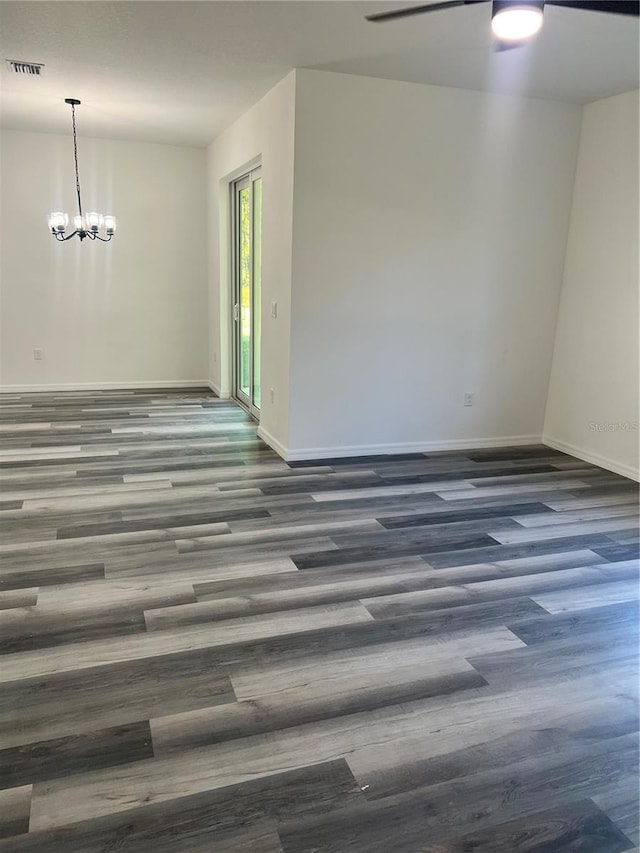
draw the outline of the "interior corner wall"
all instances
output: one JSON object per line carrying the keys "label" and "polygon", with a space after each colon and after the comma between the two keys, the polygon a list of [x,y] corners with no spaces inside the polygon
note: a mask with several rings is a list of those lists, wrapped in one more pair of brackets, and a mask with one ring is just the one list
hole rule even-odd
{"label": "interior corner wall", "polygon": [[[208,373],[212,386],[223,396],[230,396],[232,377],[230,182],[257,164],[262,164],[262,263],[261,270],[262,302],[261,362],[262,403],[259,434],[281,454],[286,455],[289,415],[289,362],[294,152],[295,70],[285,77],[245,114],[213,141],[207,152],[208,220],[209,246],[209,358]],[[272,303],[277,303],[277,316],[272,316]]]}
{"label": "interior corner wall", "polygon": [[638,479],[638,420],[639,244],[638,145],[639,91],[634,91],[585,105],[584,110],[564,276],[543,440],[550,445],[627,476]]}
{"label": "interior corner wall", "polygon": [[[297,458],[539,442],[542,431],[570,211],[581,114],[576,105],[307,70],[297,75],[291,364],[290,458]],[[465,391],[474,395],[473,406],[464,406]]]}
{"label": "interior corner wall", "polygon": [[[1,242],[1,330],[0,384],[3,390],[40,390],[64,388],[131,387],[202,382],[207,376],[205,185],[205,149],[79,137],[80,172],[84,207],[117,215],[118,232],[110,244],[74,239],[66,243],[55,242],[46,225],[50,210],[66,210],[73,216],[77,207],[71,135],[2,131],[0,157],[2,189]],[[42,360],[34,360],[34,348],[42,349]]]}

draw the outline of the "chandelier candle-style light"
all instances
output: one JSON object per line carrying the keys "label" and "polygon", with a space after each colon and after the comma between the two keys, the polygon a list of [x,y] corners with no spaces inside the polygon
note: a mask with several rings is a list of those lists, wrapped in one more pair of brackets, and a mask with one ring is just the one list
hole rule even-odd
{"label": "chandelier candle-style light", "polygon": [[81,103],[78,99],[68,98],[64,102],[71,105],[72,115],[76,185],[78,204],[78,214],[73,218],[74,231],[67,235],[66,231],[70,217],[65,212],[57,211],[51,213],[48,220],[52,235],[59,241],[66,241],[75,236],[79,237],[81,241],[88,237],[92,240],[98,240],[109,243],[115,233],[116,227],[116,218],[112,215],[103,215],[94,211],[84,214],[82,208],[78,161],[75,107]]}

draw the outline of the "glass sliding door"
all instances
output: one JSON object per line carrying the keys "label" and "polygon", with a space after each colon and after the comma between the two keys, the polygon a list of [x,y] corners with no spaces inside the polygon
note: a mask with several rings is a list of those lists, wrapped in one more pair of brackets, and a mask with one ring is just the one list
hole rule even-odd
{"label": "glass sliding door", "polygon": [[253,237],[252,243],[253,251],[253,263],[252,267],[253,277],[253,292],[252,296],[254,308],[253,314],[252,381],[253,405],[260,411],[261,401],[260,358],[261,326],[261,247],[262,225],[262,179],[259,173],[252,179],[253,195],[252,217]]}
{"label": "glass sliding door", "polygon": [[254,416],[258,417],[261,403],[260,362],[261,316],[261,236],[262,214],[262,187],[261,170],[257,169],[233,183],[234,265],[234,380],[235,396]]}
{"label": "glass sliding door", "polygon": [[251,284],[252,280],[251,259],[251,190],[250,185],[238,187],[238,301],[236,311],[238,327],[239,348],[238,355],[238,394],[242,396],[244,402],[248,403],[250,397],[251,381]]}

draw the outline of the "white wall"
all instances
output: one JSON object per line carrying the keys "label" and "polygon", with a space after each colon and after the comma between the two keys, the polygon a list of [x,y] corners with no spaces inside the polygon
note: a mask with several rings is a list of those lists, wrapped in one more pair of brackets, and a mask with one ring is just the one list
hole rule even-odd
{"label": "white wall", "polygon": [[567,254],[545,425],[544,441],[581,457],[638,480],[638,228],[638,105],[639,93],[635,91],[589,104],[584,110]]}
{"label": "white wall", "polygon": [[[570,210],[581,110],[574,105],[305,70],[297,75],[291,365],[291,418],[288,448],[291,457],[537,441],[542,430]],[[473,408],[462,406],[465,391],[476,394]]]}
{"label": "white wall", "polygon": [[[2,186],[1,337],[0,380],[3,390],[20,387],[127,385],[200,381],[207,379],[205,180],[205,150],[109,140],[79,139],[80,174],[85,208],[115,213],[119,229],[111,244],[75,240],[57,244],[48,230],[46,217],[53,208],[75,213],[72,136],[3,131],[0,158]],[[43,349],[43,361],[33,361],[33,348]]]}
{"label": "white wall", "polygon": [[[209,193],[209,289],[210,301],[209,332],[209,375],[215,387],[225,397],[231,392],[231,287],[229,217],[229,182],[258,163],[262,164],[263,195],[262,228],[262,334],[261,361],[262,401],[260,431],[280,452],[287,445],[289,408],[289,344],[290,326],[295,88],[296,72],[292,72],[271,90],[265,97],[214,141],[207,151],[207,182]],[[271,304],[277,302],[277,319],[271,317]],[[274,392],[273,403],[268,392],[272,387]]]}

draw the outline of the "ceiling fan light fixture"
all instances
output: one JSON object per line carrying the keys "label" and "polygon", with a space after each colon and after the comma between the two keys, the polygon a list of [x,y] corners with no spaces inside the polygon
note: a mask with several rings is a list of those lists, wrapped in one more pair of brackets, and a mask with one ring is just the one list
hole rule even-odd
{"label": "ceiling fan light fixture", "polygon": [[494,0],[492,15],[492,29],[495,36],[502,41],[515,42],[523,41],[535,35],[542,28],[543,18],[543,2],[506,2],[498,0]]}

